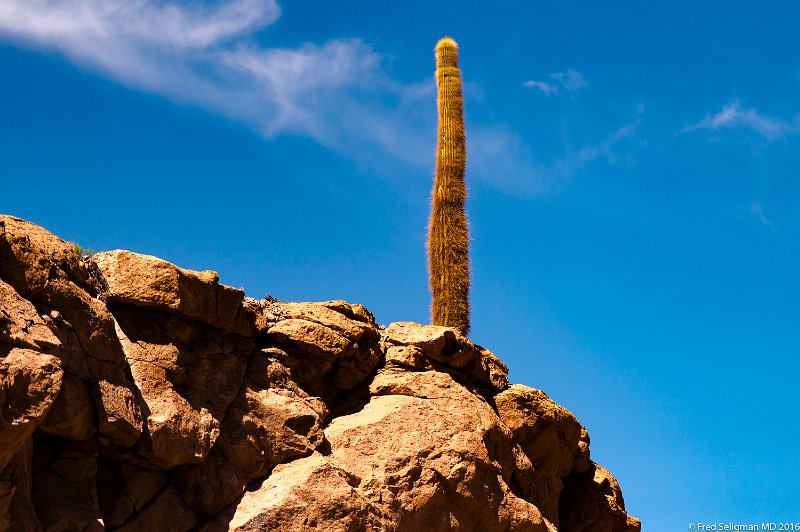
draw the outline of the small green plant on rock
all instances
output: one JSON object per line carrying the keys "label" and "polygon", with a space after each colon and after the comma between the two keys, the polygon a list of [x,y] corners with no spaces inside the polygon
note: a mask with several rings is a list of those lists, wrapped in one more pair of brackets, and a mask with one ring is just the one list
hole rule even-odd
{"label": "small green plant on rock", "polygon": [[90,248],[82,248],[79,244],[75,243],[71,243],[73,252],[81,259],[89,258],[94,255],[94,251]]}

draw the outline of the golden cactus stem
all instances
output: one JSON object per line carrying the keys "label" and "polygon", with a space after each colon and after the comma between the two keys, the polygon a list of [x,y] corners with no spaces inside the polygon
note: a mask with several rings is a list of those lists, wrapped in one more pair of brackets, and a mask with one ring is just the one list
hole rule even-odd
{"label": "golden cactus stem", "polygon": [[457,45],[453,39],[445,37],[436,44],[436,68],[438,119],[438,131],[435,178],[434,182],[428,244],[430,283],[432,294],[431,316],[433,324],[458,328],[465,336],[469,329],[469,241],[467,220],[465,212],[466,188],[464,179],[466,162],[466,142],[463,113],[463,102]]}

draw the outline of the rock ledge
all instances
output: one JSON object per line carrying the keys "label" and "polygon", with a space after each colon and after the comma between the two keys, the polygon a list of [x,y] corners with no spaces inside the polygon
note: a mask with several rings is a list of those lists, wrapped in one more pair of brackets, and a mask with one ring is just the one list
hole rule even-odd
{"label": "rock ledge", "polygon": [[447,530],[582,531],[640,531],[640,521],[627,515],[619,484],[607,470],[591,461],[588,433],[573,415],[537,389],[508,383],[507,368],[498,357],[449,328],[402,322],[381,327],[363,306],[342,301],[291,303],[245,298],[243,291],[220,284],[217,273],[186,270],[152,256],[117,250],[84,259],[69,244],[40,227],[12,216],[0,216],[0,530],[202,530],[443,531]]}

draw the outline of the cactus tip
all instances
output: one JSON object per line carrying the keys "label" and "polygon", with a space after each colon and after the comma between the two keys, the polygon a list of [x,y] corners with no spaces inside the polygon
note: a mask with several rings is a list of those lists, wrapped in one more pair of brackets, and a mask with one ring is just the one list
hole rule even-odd
{"label": "cactus tip", "polygon": [[437,42],[435,53],[437,61],[437,68],[442,67],[453,67],[458,68],[458,47],[455,41],[449,37],[444,37]]}
{"label": "cactus tip", "polygon": [[436,48],[439,49],[447,47],[452,48],[458,49],[458,46],[454,39],[448,36],[445,36],[437,42]]}

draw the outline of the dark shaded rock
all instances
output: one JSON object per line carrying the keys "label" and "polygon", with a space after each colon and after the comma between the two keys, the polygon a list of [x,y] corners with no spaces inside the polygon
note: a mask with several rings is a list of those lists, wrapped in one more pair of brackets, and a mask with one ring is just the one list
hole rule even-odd
{"label": "dark shaded rock", "polygon": [[631,516],[627,515],[624,502],[619,484],[609,471],[599,465],[592,463],[586,471],[572,473],[564,480],[564,487],[559,500],[560,530],[567,532],[640,532],[642,522]]}
{"label": "dark shaded rock", "polygon": [[492,402],[502,422],[511,429],[514,437],[535,468],[546,480],[548,489],[545,496],[536,501],[547,517],[558,526],[558,500],[563,488],[562,479],[574,471],[579,472],[585,471],[590,466],[588,435],[572,413],[554,402],[543,392],[525,386],[515,384],[492,398]]}
{"label": "dark shaded rock", "polygon": [[[44,530],[71,530],[100,531],[104,530],[101,513],[98,505],[96,485],[97,461],[96,443],[91,441],[60,443],[56,440],[44,440],[34,444],[35,455],[38,459],[34,466],[32,489],[32,498],[37,516]],[[52,455],[52,460],[42,461],[42,456]],[[44,445],[50,449],[41,449]]]}
{"label": "dark shaded rock", "polygon": [[38,430],[49,436],[78,441],[89,439],[97,432],[97,414],[85,384],[75,376],[67,372],[64,375],[62,387],[55,401]]}

